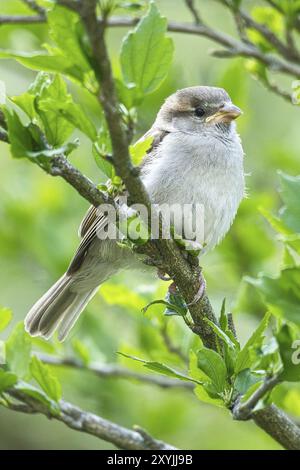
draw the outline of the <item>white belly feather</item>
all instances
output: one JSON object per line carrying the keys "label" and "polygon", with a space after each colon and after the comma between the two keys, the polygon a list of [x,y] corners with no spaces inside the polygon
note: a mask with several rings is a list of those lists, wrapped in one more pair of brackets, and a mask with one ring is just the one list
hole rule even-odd
{"label": "white belly feather", "polygon": [[[234,218],[239,205],[244,195],[243,150],[238,135],[234,131],[229,139],[221,140],[211,135],[201,136],[186,134],[179,132],[175,132],[166,136],[158,148],[157,154],[145,168],[142,177],[144,183],[152,201],[158,204],[202,204],[204,212],[204,242],[208,249],[217,244],[224,236],[228,230]],[[196,215],[190,214],[191,218]]]}

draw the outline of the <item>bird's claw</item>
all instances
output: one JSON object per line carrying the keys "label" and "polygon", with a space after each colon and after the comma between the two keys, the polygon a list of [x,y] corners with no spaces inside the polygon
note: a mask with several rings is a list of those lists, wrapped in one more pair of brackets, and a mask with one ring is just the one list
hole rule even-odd
{"label": "bird's claw", "polygon": [[[205,293],[206,287],[206,282],[202,274],[203,273],[200,273],[199,280],[199,288],[196,294],[191,302],[185,305],[188,307],[195,305],[196,303],[202,299]],[[177,295],[178,294],[178,290],[176,285],[174,281],[169,285],[168,290],[169,294],[173,295]],[[170,281],[171,279],[170,277],[165,275],[166,274],[162,270],[158,269],[157,274],[159,278],[160,279],[164,281]]]}
{"label": "bird's claw", "polygon": [[171,281],[171,278],[165,274],[165,272],[159,269],[157,271],[157,275],[160,280],[165,281]]}
{"label": "bird's claw", "polygon": [[189,307],[195,305],[198,301],[202,299],[205,293],[206,287],[206,282],[201,272],[199,278],[200,285],[198,291],[191,302],[186,305]]}

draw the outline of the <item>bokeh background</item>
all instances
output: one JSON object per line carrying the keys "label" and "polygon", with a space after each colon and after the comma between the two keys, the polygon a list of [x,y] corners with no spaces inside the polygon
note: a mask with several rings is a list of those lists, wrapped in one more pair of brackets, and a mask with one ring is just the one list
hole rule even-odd
{"label": "bokeh background", "polygon": [[[261,270],[271,275],[276,273],[282,250],[259,211],[260,206],[276,211],[279,205],[277,169],[295,175],[299,173],[299,109],[266,90],[249,76],[245,59],[216,59],[208,53],[217,46],[202,37],[173,34],[175,49],[174,63],[167,79],[158,91],[145,100],[139,111],[137,137],[148,129],[165,97],[179,88],[195,85],[223,86],[231,95],[234,102],[245,111],[238,124],[245,151],[245,164],[247,175],[248,197],[242,204],[232,229],[220,246],[202,260],[208,287],[208,292],[215,308],[219,310],[223,297],[234,313],[240,338],[244,341],[266,310],[256,293],[243,279],[245,275],[256,276]],[[21,320],[34,302],[65,270],[78,242],[77,228],[88,204],[61,180],[50,177],[26,160],[12,160],[7,145],[0,143],[0,172],[1,189],[0,204],[0,303],[14,311],[14,323]],[[99,379],[90,374],[61,368],[55,371],[62,381],[64,397],[90,411],[129,427],[137,423],[159,438],[185,449],[277,449],[278,445],[252,423],[234,422],[228,412],[200,403],[189,391],[164,389],[120,379]],[[135,353],[141,357],[160,358],[168,355],[157,327],[157,315],[161,309],[143,316],[140,308],[151,300],[162,296],[167,286],[146,273],[131,272],[118,275],[101,289],[64,345],[59,347],[62,353],[76,354],[76,341],[80,340],[88,348],[93,359],[104,362],[122,361],[127,366],[141,371],[142,367],[120,357],[115,353],[121,350]],[[0,408],[0,449],[110,449],[108,444],[68,429],[62,424],[48,421],[45,417],[24,415]],[[0,47],[28,51],[39,49],[47,39],[46,27],[42,25],[15,27],[1,25],[0,30]],[[0,79],[5,82],[8,95],[16,95],[25,91],[36,75],[13,61],[1,60],[0,65]],[[93,160],[89,143],[80,135],[81,145],[72,156],[72,162],[96,182],[105,180]],[[199,0],[203,13],[210,25],[228,32],[235,31],[231,19],[216,2]],[[158,6],[169,19],[191,21],[190,15],[181,0],[157,0]],[[169,327],[178,344],[187,352],[191,340],[190,335],[177,319],[171,319]],[[119,28],[110,31],[108,37],[114,68],[118,68],[118,55],[122,38],[127,31]],[[0,13],[29,13],[19,0],[0,0]],[[94,103],[73,85],[69,86],[76,100],[84,104],[89,113],[96,115],[97,109]],[[300,415],[300,400],[297,392],[290,405],[294,413]],[[250,6],[261,2],[248,1]]]}

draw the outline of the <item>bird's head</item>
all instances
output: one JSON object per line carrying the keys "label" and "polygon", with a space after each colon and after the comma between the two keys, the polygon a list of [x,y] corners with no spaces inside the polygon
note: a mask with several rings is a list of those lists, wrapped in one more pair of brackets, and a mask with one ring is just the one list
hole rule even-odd
{"label": "bird's head", "polygon": [[201,86],[197,86],[179,90],[168,98],[160,109],[157,120],[157,125],[174,131],[182,131],[187,133],[196,134],[203,132],[216,131],[222,131],[227,132],[232,126],[232,121],[242,114],[241,110],[233,104],[227,92],[223,88]]}

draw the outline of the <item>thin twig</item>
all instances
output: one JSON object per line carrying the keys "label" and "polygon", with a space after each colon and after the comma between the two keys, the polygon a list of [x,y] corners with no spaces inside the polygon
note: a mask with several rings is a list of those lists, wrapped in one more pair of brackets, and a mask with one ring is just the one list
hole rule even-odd
{"label": "thin twig", "polygon": [[40,15],[30,15],[24,16],[26,15],[0,15],[0,25],[15,25],[13,24],[25,25],[36,24],[34,23],[41,24],[46,22],[45,17]]}
{"label": "thin twig", "polygon": [[106,364],[92,363],[88,365],[85,365],[81,362],[73,358],[62,358],[38,353],[38,356],[44,363],[55,366],[62,367],[69,367],[80,370],[93,373],[95,375],[101,378],[114,378],[131,379],[164,388],[183,388],[193,390],[194,386],[193,382],[187,382],[174,379],[167,377],[151,374],[143,374],[128,369],[117,364]]}
{"label": "thin twig", "polygon": [[12,403],[8,402],[8,407],[13,410],[31,414],[42,414],[49,418],[57,420],[62,422],[70,428],[82,432],[89,434],[113,444],[119,449],[138,450],[175,450],[176,448],[168,444],[154,438],[147,433],[144,435],[139,431],[132,430],[121,426],[92,413],[85,411],[74,405],[63,400],[59,401],[59,410],[54,412],[49,410],[48,406],[36,399],[15,388],[12,388],[6,392],[9,396],[17,401],[17,403]]}
{"label": "thin twig", "polygon": [[[172,32],[203,36],[223,46],[231,52],[231,56],[238,56],[257,59],[260,62],[264,64],[272,70],[300,78],[300,67],[296,64],[289,62],[274,55],[275,54],[264,53],[252,44],[246,44],[233,38],[225,33],[216,30],[204,24],[196,25],[185,23],[181,23],[170,21],[168,25],[168,30]],[[138,21],[138,19],[122,17],[112,17],[106,23],[107,27],[123,27],[134,26]]]}
{"label": "thin twig", "polygon": [[37,13],[41,16],[45,18],[46,14],[46,9],[39,5],[38,4],[35,0],[22,0],[29,8]]}
{"label": "thin twig", "polygon": [[243,402],[238,402],[233,408],[232,412],[234,419],[241,420],[246,420],[251,419],[256,406],[261,399],[277,385],[280,381],[278,377],[274,376],[275,377],[267,378],[264,382],[252,395],[247,401]]}
{"label": "thin twig", "polygon": [[300,57],[298,52],[296,50],[292,50],[288,45],[281,41],[273,31],[269,29],[267,25],[256,21],[245,11],[232,2],[228,0],[216,0],[220,3],[229,9],[233,16],[238,15],[243,25],[256,31],[260,33],[281,55],[288,60],[299,62]]}
{"label": "thin twig", "polygon": [[50,162],[50,168],[42,168],[47,172],[53,176],[59,176],[61,177],[72,186],[73,186],[80,195],[96,207],[100,205],[109,203],[114,205],[114,201],[105,193],[99,190],[95,184],[88,178],[84,175],[76,168],[75,168],[65,156],[66,155],[61,154],[53,158]]}
{"label": "thin twig", "polygon": [[198,25],[202,23],[202,21],[199,13],[196,7],[195,8],[194,0],[185,0],[185,2],[188,8],[192,14],[192,15],[194,19],[195,24]]}
{"label": "thin twig", "polygon": [[283,89],[278,85],[272,81],[269,80],[265,81],[260,80],[260,84],[261,82],[265,88],[281,97],[286,101],[289,103],[292,103],[292,94]]}
{"label": "thin twig", "polygon": [[177,346],[173,344],[172,338],[170,336],[168,332],[168,322],[165,322],[162,327],[161,330],[161,334],[164,341],[166,347],[170,353],[177,355],[180,359],[182,361],[186,364],[190,363],[189,362],[188,358],[183,352],[180,347]]}

